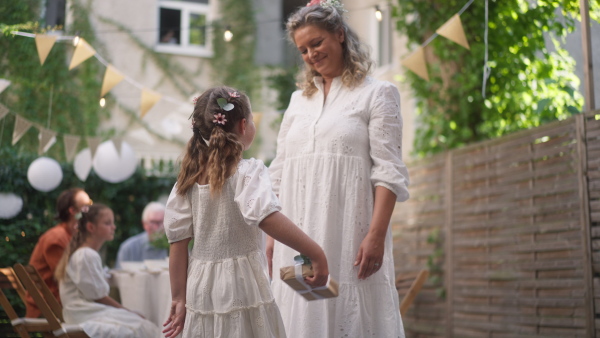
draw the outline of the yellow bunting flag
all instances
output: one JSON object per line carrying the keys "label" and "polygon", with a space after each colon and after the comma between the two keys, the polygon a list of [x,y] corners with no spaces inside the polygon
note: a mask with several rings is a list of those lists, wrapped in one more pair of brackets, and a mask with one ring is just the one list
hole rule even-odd
{"label": "yellow bunting flag", "polygon": [[428,73],[424,53],[423,47],[419,47],[414,52],[405,59],[401,61],[401,64],[416,74],[420,77],[427,81],[429,81]]}
{"label": "yellow bunting flag", "polygon": [[43,128],[39,128],[40,134],[39,133],[39,138],[40,142],[38,150],[38,154],[41,155],[47,152],[50,147],[56,142],[56,135],[57,133],[51,130]]}
{"label": "yellow bunting flag", "polygon": [[9,109],[3,105],[1,103],[0,106],[0,120],[1,120],[9,113]]}
{"label": "yellow bunting flag", "polygon": [[20,139],[28,130],[32,125],[32,123],[26,119],[17,114],[16,116],[14,130],[13,129],[12,145],[15,145]]}
{"label": "yellow bunting flag", "polygon": [[96,52],[82,37],[78,43],[73,54],[69,68],[69,70],[73,69],[86,60],[96,54]]}
{"label": "yellow bunting flag", "polygon": [[101,138],[99,137],[87,137],[87,143],[91,153],[92,162],[93,161],[95,154],[96,151],[101,141]]}
{"label": "yellow bunting flag", "polygon": [[57,39],[57,36],[51,35],[45,35],[37,34],[35,37],[35,41],[41,65],[43,65],[48,55]]}
{"label": "yellow bunting flag", "polygon": [[112,139],[111,140],[119,156],[121,155],[121,151],[123,140],[123,138],[121,137],[116,137]]}
{"label": "yellow bunting flag", "polygon": [[162,96],[160,94],[144,88],[142,91],[141,98],[140,113],[140,117],[143,118],[150,109],[159,101]]}
{"label": "yellow bunting flag", "polygon": [[110,64],[109,64],[106,69],[103,81],[100,97],[104,97],[106,93],[107,93],[114,87],[124,79],[124,76],[116,70],[116,68]]}
{"label": "yellow bunting flag", "polygon": [[72,135],[64,135],[63,138],[65,149],[65,153],[67,161],[68,162],[72,162],[76,154],[78,144],[80,141],[80,136]]}
{"label": "yellow bunting flag", "polygon": [[461,20],[459,15],[457,13],[439,28],[435,31],[440,35],[470,50],[470,48],[464,32]]}

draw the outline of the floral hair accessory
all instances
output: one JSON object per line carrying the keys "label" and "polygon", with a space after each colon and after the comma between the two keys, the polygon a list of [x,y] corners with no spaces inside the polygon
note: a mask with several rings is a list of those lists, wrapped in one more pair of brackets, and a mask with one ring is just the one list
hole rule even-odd
{"label": "floral hair accessory", "polygon": [[231,98],[239,98],[240,96],[241,95],[237,92],[235,91],[233,92],[228,92]]}
{"label": "floral hair accessory", "polygon": [[217,113],[218,114],[214,114],[214,118],[213,123],[218,124],[225,125],[227,121],[226,116],[225,114]]}
{"label": "floral hair accessory", "polygon": [[192,103],[195,105],[196,104],[198,99],[199,99],[199,96],[196,96],[192,99]]}
{"label": "floral hair accessory", "polygon": [[343,4],[338,0],[311,0],[307,5],[307,7],[320,4],[323,8],[331,7],[336,9],[343,13],[348,11],[345,9]]}
{"label": "floral hair accessory", "polygon": [[235,106],[231,103],[228,103],[226,99],[224,98],[219,98],[218,97],[217,102],[221,109],[222,109],[225,111],[231,111],[234,107]]}

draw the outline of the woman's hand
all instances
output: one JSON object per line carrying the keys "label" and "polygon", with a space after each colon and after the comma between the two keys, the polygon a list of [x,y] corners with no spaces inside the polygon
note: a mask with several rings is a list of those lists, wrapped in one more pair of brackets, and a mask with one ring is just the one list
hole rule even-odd
{"label": "woman's hand", "polygon": [[163,325],[165,328],[163,332],[167,338],[175,337],[181,333],[183,329],[185,321],[186,314],[185,301],[178,301],[174,300],[171,304],[170,314],[167,320]]}
{"label": "woman's hand", "polygon": [[266,255],[268,266],[269,277],[272,281],[273,278],[272,276],[273,262],[274,242],[274,240],[271,236],[267,236],[266,243]]}
{"label": "woman's hand", "polygon": [[372,233],[368,233],[364,240],[362,242],[359,248],[354,265],[355,266],[359,266],[358,279],[365,279],[372,275],[380,269],[383,263],[385,236],[378,236]]}

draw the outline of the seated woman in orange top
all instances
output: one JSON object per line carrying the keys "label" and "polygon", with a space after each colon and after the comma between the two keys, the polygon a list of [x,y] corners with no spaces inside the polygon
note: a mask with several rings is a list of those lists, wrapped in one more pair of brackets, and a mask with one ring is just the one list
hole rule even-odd
{"label": "seated woman in orange top", "polygon": [[[86,206],[91,205],[92,201],[84,190],[77,188],[71,188],[61,193],[57,200],[56,208],[57,214],[56,219],[61,222],[40,236],[28,263],[36,268],[56,298],[60,301],[59,295],[58,284],[54,277],[54,273],[66,247],[68,246],[71,239],[77,223],[76,215],[80,213],[81,209]],[[40,317],[41,313],[34,301],[32,297],[28,295],[26,306],[26,317],[33,318]]]}

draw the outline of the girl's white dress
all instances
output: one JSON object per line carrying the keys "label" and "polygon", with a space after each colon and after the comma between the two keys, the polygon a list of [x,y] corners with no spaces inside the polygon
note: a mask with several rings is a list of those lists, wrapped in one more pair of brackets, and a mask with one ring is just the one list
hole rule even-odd
{"label": "girl's white dress", "polygon": [[192,237],[194,241],[189,260],[187,283],[186,305],[187,309],[183,337],[255,337],[259,338],[286,337],[280,313],[271,291],[264,251],[264,234],[258,226],[265,217],[281,209],[278,199],[272,191],[268,170],[260,160],[249,159],[240,161],[236,173],[227,179],[220,194],[211,198],[208,185],[194,185],[185,196],[178,195],[176,184],[169,197],[166,207],[164,227],[170,243]]}
{"label": "girl's white dress", "polygon": [[160,329],[151,322],[130,311],[94,302],[96,300],[109,295],[109,286],[105,278],[100,255],[94,250],[88,247],[81,247],[74,252],[69,260],[66,270],[65,278],[59,284],[60,295],[63,306],[63,315],[66,324],[79,324],[88,336],[96,338],[140,338],[163,337]]}
{"label": "girl's white dress", "polygon": [[334,79],[326,100],[324,100],[322,78],[314,79],[319,91],[308,99],[299,91],[294,93],[283,120],[278,139],[277,154],[270,167],[273,184],[282,204],[282,213],[286,215],[323,248],[326,254],[330,273],[339,283],[339,297],[331,299],[308,302],[280,280],[278,272],[281,267],[291,265],[297,252],[277,242],[274,249],[273,272],[273,292],[280,307],[286,330],[291,337],[404,337],[395,280],[391,228],[387,231],[383,263],[380,270],[365,280],[357,279],[358,268],[353,265],[361,243],[369,231],[374,201],[375,186],[383,186],[395,193],[399,202],[408,199],[408,172],[402,160],[402,123],[399,92],[393,84],[368,78],[354,90],[343,86],[339,77]]}

